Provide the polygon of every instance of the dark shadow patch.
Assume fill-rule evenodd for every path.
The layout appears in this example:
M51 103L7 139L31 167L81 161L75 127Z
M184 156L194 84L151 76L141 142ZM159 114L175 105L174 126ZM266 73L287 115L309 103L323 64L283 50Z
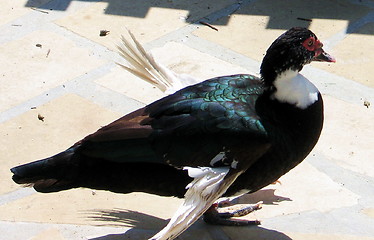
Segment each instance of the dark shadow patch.
M244 204L251 203L256 203L263 200L263 204L270 205L278 205L278 203L285 201L293 201L290 198L281 196L275 194L275 189L263 189L254 193L248 194L241 196L238 200L239 202Z
M228 13L229 15L218 20L213 24L220 25L227 25L233 11L237 14L255 16L269 16L266 29L281 29L286 30L294 26L309 27L314 19L343 20L348 22L347 33L354 33L357 28L356 23L359 17L363 17L370 12L370 8L357 4L353 4L347 1L338 1L334 0L324 1L320 0L314 1L303 1L293 0L281 1L264 0L255 2L243 1L229 1L226 6L221 8L231 9ZM61 11L65 11L73 1L88 2L108 2L107 6L103 11L107 14L123 16L128 16L140 18L145 18L150 9L154 7L161 8L184 10L189 12L186 22L191 23L198 23L198 21L203 19L209 21L207 17L213 13L214 1L188 1L188 4L182 1L150 0L137 0L137 5L131 0L52 0L45 4L40 3L40 0L28 0L25 7L37 7L41 9ZM373 34L373 31L361 31L360 34Z
M142 240L150 238L163 228L167 224L168 220L161 219L150 215L125 209L101 210L96 209L85 213L88 219L98 222L98 226L130 227L132 229L120 234L110 234L90 239L92 240L123 240L127 239L136 240ZM226 240L235 239L252 240L256 239L267 240L290 240L292 239L283 233L258 226L236 227L229 227L213 226L206 224L201 220L200 220L195 223L179 237L176 239L192 240L196 240L196 236L203 240L205 239Z

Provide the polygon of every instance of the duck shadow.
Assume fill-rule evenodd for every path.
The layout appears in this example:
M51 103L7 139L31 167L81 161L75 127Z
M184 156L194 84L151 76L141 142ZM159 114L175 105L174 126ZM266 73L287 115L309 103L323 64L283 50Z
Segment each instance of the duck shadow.
M238 198L238 203L248 204L249 203L253 203L253 204L258 202L261 201L266 205L278 205L278 203L285 201L293 201L290 198L281 196L275 194L275 189L263 189L254 193L248 194L246 194Z
M194 231L194 225L187 230L180 236L175 239L178 240L194 240L198 239L203 240L207 239L222 240L231 240L235 239L248 240L293 240L285 234L278 231L272 230L257 226L245 227L228 227L220 228L216 227L213 231L213 226L205 225L207 226L204 231ZM131 229L121 234L110 234L94 238L90 238L90 240L122 240L126 239L133 240L145 240L150 238L158 232L156 231L146 231L138 229ZM230 234L230 236L226 233L227 229L224 228L236 228L230 232L236 232L236 235Z
M125 239L138 240L148 239L158 232L167 224L169 220L162 219L157 217L140 212L124 209L115 209L109 210L95 209L91 211L85 212L85 218L92 221L97 222L96 226L117 227L124 227L129 229L123 233L117 234L110 234L103 236L91 238L91 240L121 240ZM280 240L290 240L291 238L281 232L265 228L261 226L236 227L220 226L214 226L206 224L203 220L200 219L195 223L179 237L176 239L183 240L207 239L224 240L234 239L253 240L259 239L264 240L271 240L275 239ZM275 195L273 189L264 189L252 194L245 195L239 199L239 203L254 203L261 200L266 204L274 205L282 201L291 201L291 199Z

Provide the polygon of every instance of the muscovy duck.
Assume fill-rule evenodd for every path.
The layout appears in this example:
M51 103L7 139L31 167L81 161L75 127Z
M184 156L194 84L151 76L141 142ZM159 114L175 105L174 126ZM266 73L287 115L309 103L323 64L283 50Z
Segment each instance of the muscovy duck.
M19 184L31 184L37 191L46 193L81 187L107 190L120 193L126 193L138 191L165 196L185 197L184 202L174 215L167 226L150 239L174 239L206 212L220 197L254 192L275 181L302 161L310 152L318 140L323 124L323 101L318 89L307 79L299 73L303 66L313 61L336 62L333 58L322 49L322 44L311 30L303 28L292 28L275 40L267 51L261 66L261 78L244 74L216 77L182 89L123 117L89 135L65 151L51 157L12 168L13 180ZM228 225L230 221L215 221Z

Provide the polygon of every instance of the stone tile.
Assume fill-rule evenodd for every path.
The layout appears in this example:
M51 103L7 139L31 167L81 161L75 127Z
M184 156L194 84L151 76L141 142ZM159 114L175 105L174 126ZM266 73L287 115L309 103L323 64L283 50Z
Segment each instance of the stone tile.
M0 106L0 111L5 110L22 102L28 99L36 96L71 79L81 75L103 64L102 60L90 55L90 51L77 45L70 40L53 32L41 31L36 31L21 39L12 41L6 44L0 45L0 62L2 69L0 72L0 100L2 104ZM37 47L36 44L41 44L41 47Z
M331 239L338 240L374 240L374 237L365 236L357 235L350 235L330 234L324 234L318 233L314 234L298 233L286 233L294 240L333 240Z
M139 78L128 72L120 66L111 69L109 73L99 78L95 82L101 85L114 91L118 92L138 101L146 104L150 103L166 95L160 90L156 87L149 83Z
M10 192L19 188L11 179L11 173L9 169L14 166L50 156L68 148L77 141L101 127L120 117L120 114L111 112L88 101L75 95L69 94L52 101L42 106L38 106L37 109L29 111L0 125L0 153L0 161L2 165L0 169L0 193ZM44 115L44 122L38 120L38 114Z
M139 230L137 231L130 229L122 227L121 228L115 227L102 227L83 225L59 224L51 224L27 222L21 222L1 221L0 228L2 236L7 236L6 240L22 240L29 239L27 240L41 239L55 239L59 240L61 239L72 240L103 239L99 237L109 237L109 235L113 236L115 234L123 234L125 231L126 237L129 235L128 232L134 233L135 231L136 236L141 236L141 233L148 232L147 237L151 236L154 231L153 230L143 231ZM144 237L133 238L118 238L121 239L143 240L148 238ZM117 238L110 238L111 239L119 239Z
M28 239L145 239L163 227L181 203L180 199L160 197L141 193L133 193L124 195L86 189L76 189L52 194L37 193L0 205L0 228L15 240ZM219 32L202 25L194 34L260 61L269 44L285 30L294 25L309 26L323 41L346 28L351 23L368 13L369 8L352 4L350 0L336 1L305 1L289 0L280 2L268 0L260 0L245 6L230 17L224 18L215 23ZM68 94L0 124L0 163L0 195L20 188L11 181L10 167L54 154L65 149L78 140L120 116L75 95ZM192 22L237 1L191 2L174 0L134 1L107 0L102 2L90 2L72 1L64 14L56 23L84 37L113 49L126 25L144 44L187 25L184 17L191 15L186 22ZM54 33L39 31L0 46L2 70L0 74L0 111L5 110L101 65L102 61L90 55L90 51ZM272 221L273 216L280 222L282 215L308 211L318 211L327 216L336 209L354 205L355 210L360 197L332 180L305 161L279 180L282 184L272 185L254 194L242 197L239 203L265 201L264 209L246 217ZM371 108L349 104L325 95L326 116L325 127L320 141L315 150L345 168L373 177L374 173L370 161L373 157L373 141L369 135L374 130L370 123L374 114ZM373 236L361 236L359 232L349 235L320 231L313 233L279 231L262 227L237 228L208 226L200 220L184 233L179 239L220 239L315 240L333 239L346 240L374 240ZM372 87L370 63L374 60L370 54L372 47L373 26L371 22L332 48L332 53L338 60L337 64L321 68ZM153 51L156 58L177 73L187 73L202 79L247 71L180 44L173 42ZM145 103L148 103L164 95L156 89L115 66L111 72L95 82ZM0 26L34 10L24 7L26 3L44 4L50 0L23 0L14 2L7 0L0 12ZM361 208L360 216L370 222L374 215L373 207L360 200ZM105 37L98 37L101 29L112 31ZM313 18L313 22L299 21L296 17ZM43 122L36 117L39 113L45 117ZM36 42L42 44L42 48L35 47ZM17 238L11 233L19 233ZM40 20L49 21L47 17Z
M61 192L44 194L38 193L22 199L0 206L1 215L0 220L11 221L49 223L86 225L108 227L138 228L145 229L154 229L158 230L167 224L166 219L169 219L183 201L175 198L161 197L143 193L117 194L105 191L93 191L89 189L74 189Z
M372 161L374 158L374 140L372 136L374 129L372 122L374 118L374 113L371 108L367 108L364 106L353 105L329 96L324 96L325 110L325 121L323 130L319 141L317 144L316 149L321 152L330 159L343 167L360 173L369 176L374 177L374 169L372 166Z
M204 80L213 77L248 72L244 69L213 57L209 55L193 49L179 43L170 42L160 48L156 48L151 51L156 60L177 73L182 74L189 74L198 79ZM138 78L120 67L116 67L109 73L97 80L96 83L123 94L144 103L150 103L166 95L156 87Z
M169 42L161 48L157 48L152 50L154 57L166 66L177 73L184 74L188 74L198 79L205 80L214 77L248 72L248 70L221 60L210 55L191 48L185 45L179 43L173 42Z
M0 225L0 229L1 231L2 237L7 236L6 240L19 240L32 239L32 237L37 236L40 232L44 231L47 227L39 226L35 226L35 224L34 223L32 227L29 223L16 222L2 221Z
M261 61L265 52L270 45L281 33L290 28L296 26L300 26L309 27L322 40L327 38L341 31L347 27L348 21L352 22L365 15L371 10L367 7L361 6L353 4L348 1L339 1L338 5L336 1L329 1L319 0L307 3L302 1L293 0L281 1L262 0L246 5L234 14L214 22L214 24L220 31L215 31L207 27L199 27L201 28L193 33L200 37L216 43L257 60ZM313 20L312 22L297 20L300 17Z
M57 240L63 240L67 238L64 238L58 229L54 228L49 228L51 229L48 229L39 233L39 234L35 236L30 240L48 240L52 239Z
M363 213L371 218L373 218L374 220L374 208L366 208L362 210L362 214Z
M240 228L239 232L237 228L232 228L224 227L223 229L226 234L232 239L242 239L271 240L275 240L273 239L280 240L333 240L331 239L338 240L374 240L374 237L365 236L359 235L345 235L336 233L336 234L312 233L304 233L284 232L280 232L275 230L269 229L260 226L258 227L249 227L246 229Z
M259 226L251 226L253 227L241 228L239 230L235 227L223 227L224 232L230 237L227 239L241 239L250 240L254 239L259 240L291 240L291 238L287 235L284 233L275 230L269 229Z
M255 193L242 196L239 200L239 203L255 203L260 201L264 201L264 205L262 209L251 214L247 218L263 219L295 213L314 210L326 213L334 209L355 205L360 197L332 180L325 174L320 172L306 161L304 161L294 169L280 178L280 184L270 185Z
M373 66L374 58L374 37L374 23L367 23L356 32L348 35L345 39L338 43L330 52L337 60L336 64L331 64L330 66L320 65L318 67L335 74L355 81L370 87L374 87L374 70Z
M163 1L159 0L151 1L130 1L108 0L103 2L99 2L70 16L56 21L56 23L78 34L112 49L114 49L120 35L124 33L126 28L130 29L134 33L139 36L140 35L139 39L145 42L153 40L178 29L207 15L236 2L233 0L226 1L222 0L215 1L214 4L206 1ZM111 33L105 37L99 37L100 30L107 30Z
M42 5L52 0L20 0L16 1L10 0L3 0L2 2L2 6L0 9L0 25L2 25L14 20L31 11L30 7L37 7ZM28 7L25 7L27 3Z

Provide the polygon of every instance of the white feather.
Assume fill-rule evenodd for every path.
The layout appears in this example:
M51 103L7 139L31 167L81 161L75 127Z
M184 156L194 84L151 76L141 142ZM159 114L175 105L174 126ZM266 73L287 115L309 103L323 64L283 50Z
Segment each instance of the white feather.
M309 80L302 75L296 71L292 70L286 70L277 76L276 80L274 81L274 85L277 89L273 96L273 97L281 102L286 102L295 105L299 108L304 109L306 108L318 100L318 95L319 91Z
M229 176L227 175L230 169L229 167L219 168L209 168L207 167L196 169L188 167L186 168L191 176L195 176L194 180L188 185L188 189L185 195L185 200L171 219L166 227L149 240L171 240L177 237L198 219L229 187L241 173L240 171Z
M126 39L123 35L122 38L122 44L118 46L119 53L128 64L128 66L118 63L117 64L136 76L154 85L166 93L171 94L189 85L195 84L200 82L200 80L186 74L178 74L169 69L161 64L154 60L153 56L145 50L130 31L128 31L130 39Z

